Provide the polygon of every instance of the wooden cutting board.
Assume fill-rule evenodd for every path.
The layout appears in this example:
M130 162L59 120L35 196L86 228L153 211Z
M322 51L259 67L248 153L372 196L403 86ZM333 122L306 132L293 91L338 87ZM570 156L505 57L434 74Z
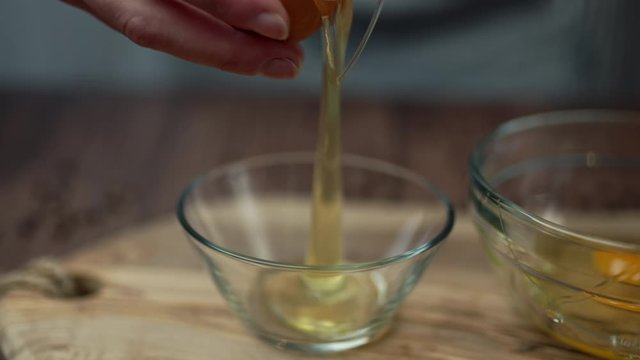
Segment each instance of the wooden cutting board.
M13 291L0 301L0 347L5 357L11 360L42 359L74 359L93 360L130 359L134 360L157 359L207 359L300 359L301 354L276 349L251 336L229 310L197 259L173 217L167 218L123 232L105 240L98 246L85 249L68 258L65 263L77 273L94 277L100 281L101 287L94 295L73 299L55 299L24 291ZM336 359L556 359L565 360L590 359L585 355L567 349L538 331L529 327L514 316L484 257L472 226L467 219L462 218L430 268L402 307L393 330L381 340L362 348L331 356Z

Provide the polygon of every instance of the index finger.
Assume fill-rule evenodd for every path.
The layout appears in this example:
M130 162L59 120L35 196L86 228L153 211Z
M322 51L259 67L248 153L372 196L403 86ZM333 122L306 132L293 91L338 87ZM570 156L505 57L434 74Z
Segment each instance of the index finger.
M273 40L254 34L238 30L228 24L193 6L179 0L85 0L86 3L99 18L128 37L139 45L168 53L192 62L214 67L227 71L248 75L260 74L277 78L291 78L296 76L302 59L302 51L297 44Z
M277 40L286 40L289 36L289 17L287 12L280 0L185 0L190 3L231 25L238 28L255 32L264 36ZM295 0L298 1L310 1L308 0Z

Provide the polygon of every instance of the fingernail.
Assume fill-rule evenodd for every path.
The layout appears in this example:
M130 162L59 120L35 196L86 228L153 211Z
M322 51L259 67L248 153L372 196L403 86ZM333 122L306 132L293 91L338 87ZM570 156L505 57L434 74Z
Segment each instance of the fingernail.
M250 28L257 33L270 38L278 40L286 40L289 36L289 27L284 18L277 14L271 13L262 13L253 19L250 24Z
M277 58L267 61L261 68L260 73L265 76L279 79L292 78L296 76L298 72L298 67L296 63L292 60L287 58Z

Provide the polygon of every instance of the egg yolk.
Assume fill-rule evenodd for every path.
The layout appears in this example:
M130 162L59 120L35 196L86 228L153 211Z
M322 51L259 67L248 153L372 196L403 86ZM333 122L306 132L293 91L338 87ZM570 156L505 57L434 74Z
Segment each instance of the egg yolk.
M617 281L640 286L640 255L634 254L629 254L617 252L607 252L601 251L594 254L594 259L595 265L598 271L608 277L613 278Z
M601 251L594 254L593 259L597 270L602 274L619 282L637 286L640 286L640 255L634 254L628 254L616 252L607 252ZM634 303L595 296L594 300L607 305L634 312L640 312L640 306Z

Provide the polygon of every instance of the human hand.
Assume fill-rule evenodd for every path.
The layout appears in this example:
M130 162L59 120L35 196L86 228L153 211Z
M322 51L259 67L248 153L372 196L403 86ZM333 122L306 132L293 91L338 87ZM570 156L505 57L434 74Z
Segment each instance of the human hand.
M279 0L62 0L90 13L141 46L165 52L189 61L244 75L261 75L274 78L284 79L296 77L303 58L302 49L296 42L286 40L289 36L289 20L287 12Z

